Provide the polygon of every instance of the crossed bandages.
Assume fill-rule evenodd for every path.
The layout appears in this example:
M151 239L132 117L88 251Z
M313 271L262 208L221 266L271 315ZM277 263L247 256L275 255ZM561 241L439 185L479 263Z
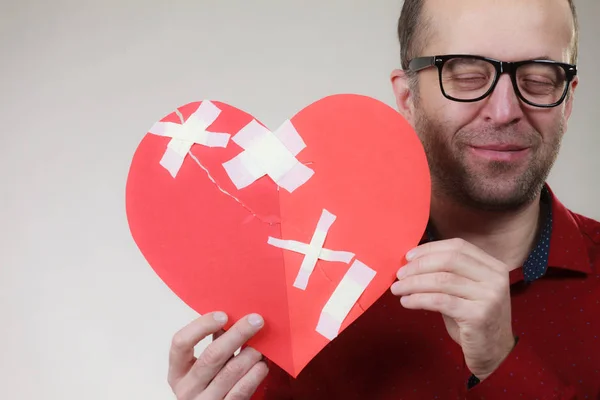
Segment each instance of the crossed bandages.
M243 189L267 174L278 186L291 193L310 179L315 172L295 158L306 146L290 120L285 121L277 131L272 132L253 119L231 139L244 150L238 155L222 165L237 189ZM175 178L192 146L197 144L209 147L227 147L230 138L229 134L209 131L210 126L217 120L221 110L209 101L203 101L195 112L190 115L186 121L180 124L169 122L156 122L148 133L171 138L160 163Z
M148 133L171 138L159 163L175 178L194 144L210 147L226 147L231 139L244 150L235 157L224 163L223 167L234 184L239 189L245 188L264 176L268 176L280 187L291 193L307 182L315 172L295 158L307 146L289 119L285 122L273 133L253 119L232 138L226 133L208 131L222 111L210 101L203 101L195 112L183 123L156 122ZM323 248L329 230L336 219L335 215L324 209L317 224L310 243L268 237L267 243L275 247L305 255L293 285L296 289L305 290L318 261L337 262L349 264L354 261L323 308L316 329L322 335L332 341L337 335L345 318L376 275L375 271L357 259L354 253Z
M323 309L316 329L319 333L331 340L336 337L346 316L375 276L375 271L356 259L338 285ZM306 289L310 277L319 259L325 261L349 263L354 259L355 254L350 252L330 250L323 247L328 232L337 217L324 209L318 222L310 243L304 243L291 240L282 240L271 237L268 238L268 243L273 246L303 254L304 258L297 275L293 286L302 290Z

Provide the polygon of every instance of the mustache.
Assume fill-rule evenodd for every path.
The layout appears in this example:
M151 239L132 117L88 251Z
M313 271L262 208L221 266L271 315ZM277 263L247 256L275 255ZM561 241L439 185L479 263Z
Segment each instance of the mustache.
M541 143L542 139L541 134L534 129L520 129L512 127L495 128L493 127L484 127L486 128L475 129L459 130L455 135L455 141L461 144L472 146L480 146L492 144L501 145L516 145L524 147L532 147Z

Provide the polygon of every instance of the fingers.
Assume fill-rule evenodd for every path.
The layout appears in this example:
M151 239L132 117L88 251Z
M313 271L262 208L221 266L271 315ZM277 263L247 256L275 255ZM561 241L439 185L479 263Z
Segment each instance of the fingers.
M408 262L413 261L424 256L436 253L460 253L468 255L482 264L494 269L499 270L507 269L505 265L476 246L460 238L443 240L425 243L409 251L406 256Z
M226 396L224 400L246 400L250 399L258 387L268 374L268 368L265 362L262 361L255 364L243 378L239 380Z
M437 252L424 254L405 265L398 271L397 276L400 280L410 276L423 274L438 273L443 272L455 274L476 282L484 282L490 279L490 273L495 273L496 271L490 268L486 268L476 259L469 254L445 251L447 252Z
M220 330L214 333L213 336L213 340L216 340L217 339L225 333L226 332L222 329L220 329Z
M233 355L235 351L251 338L261 329L264 324L263 318L254 313L239 320L228 330L215 340L208 345L191 367L187 375L180 380L176 389L184 397L189 399L192 394L196 396L202 392L209 384Z
M424 244L410 251L407 255L408 264L401 268L397 273L398 281L393 284L391 290L394 295L401 297L401 304L407 309L420 309L439 312L452 318L462 318L477 304L483 304L493 296L495 292L503 288L508 278L508 270L504 264L490 256L482 250L471 244L461 239L453 239Z
M400 299L402 306L408 309L423 310L434 312L439 312L455 320L462 320L470 308L469 301L458 297L440 293L419 293L405 296Z
M238 355L231 359L227 363L218 373L202 394L201 399L223 399L227 394L255 365L261 361L262 356L259 352L252 348L246 346Z
M439 272L435 273L429 273L409 276L394 283L391 287L392 293L397 296L406 296L418 293L441 293L462 298L469 300L476 300L482 298L485 287L471 280L455 274L446 272Z
M173 389L177 384L189 371L196 360L194 356L194 346L206 337L216 332L222 328L227 321L227 315L221 312L216 312L205 314L189 324L176 333L173 337L169 353L169 362L168 381Z

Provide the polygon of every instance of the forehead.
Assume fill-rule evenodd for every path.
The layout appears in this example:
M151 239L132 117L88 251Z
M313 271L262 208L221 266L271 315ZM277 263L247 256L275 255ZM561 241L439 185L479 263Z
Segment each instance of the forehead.
M426 0L424 13L430 22L430 34L425 44L425 55L456 53L478 54L507 61L513 61L544 56L561 61L569 61L573 32L573 22L569 5L567 0Z

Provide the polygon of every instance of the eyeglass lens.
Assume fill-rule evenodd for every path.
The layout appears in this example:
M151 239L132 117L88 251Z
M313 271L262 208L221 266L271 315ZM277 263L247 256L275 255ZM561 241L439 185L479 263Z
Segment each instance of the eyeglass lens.
M442 88L447 95L459 100L473 100L485 95L493 84L496 77L496 70L493 64L484 60L469 58L454 58L447 61L442 68L441 76ZM516 76L516 81L519 91L524 98L532 103L542 105L550 105L560 100L564 93L567 83L565 70L560 66L547 63L538 63L521 64L517 69Z

